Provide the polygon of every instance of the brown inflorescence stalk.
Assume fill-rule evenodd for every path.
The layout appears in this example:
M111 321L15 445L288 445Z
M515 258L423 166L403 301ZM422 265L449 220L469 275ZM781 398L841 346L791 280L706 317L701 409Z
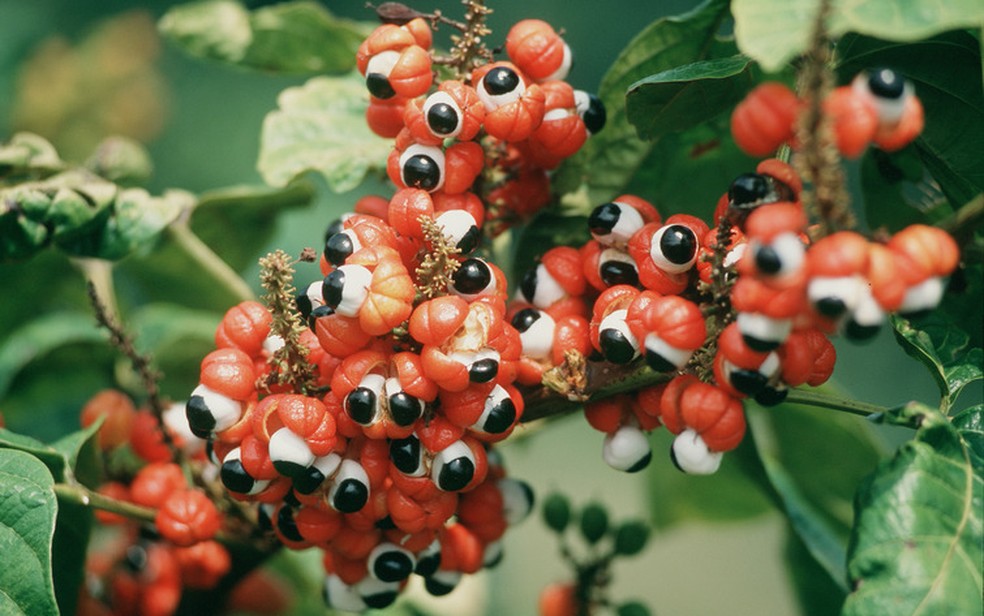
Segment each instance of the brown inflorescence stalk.
M153 365L151 356L137 352L132 338L110 312L100 297L95 285L90 280L87 284L87 293L98 324L109 332L111 345L119 350L130 362L133 369L138 375L147 395L147 403L151 412L159 423L164 442L170 450L175 460L183 460L183 454L173 441L163 421L164 405L161 399L158 382L162 375Z
M416 274L418 282L417 289L421 296L428 299L447 294L448 285L452 282L452 278L460 264L457 258L460 252L458 248L450 243L444 234L443 229L431 218L422 215L419 220L426 241L431 248L425 255L417 269Z
M455 70L457 79L468 79L473 69L483 63L492 61L494 54L484 45L484 37L492 32L485 24L487 18L493 11L485 5L484 0L462 0L462 4L466 7L465 20L463 24L453 23L462 33L458 35L451 35L452 47L448 56L433 56L433 63L450 67Z
M821 237L839 230L853 228L855 223L849 200L839 153L834 142L830 119L823 113L822 104L833 85L830 42L827 36L826 23L831 11L831 0L821 0L815 20L809 51L804 57L799 76L799 91L807 106L796 124L796 137L800 144L800 154L794 158L794 166L806 185L801 197L807 211L819 220Z
M304 394L312 393L316 388L316 379L314 369L307 360L308 349L300 340L300 333L305 329L295 308L295 289L293 285L294 261L284 250L279 249L260 259L259 263L261 267L260 278L262 286L268 291L263 299L272 315L271 334L279 336L284 342L283 346L272 354L269 360L272 369L263 386L267 388L276 384L289 384L294 392Z
M730 292L736 281L733 268L725 265L725 261L731 240L732 224L726 215L719 221L711 259L711 282L707 284L700 283L700 291L710 299L700 306L707 325L707 335L704 345L694 353L689 363L690 368L702 381L711 382L713 375L713 363L717 350L717 340L722 330L737 317L730 301Z

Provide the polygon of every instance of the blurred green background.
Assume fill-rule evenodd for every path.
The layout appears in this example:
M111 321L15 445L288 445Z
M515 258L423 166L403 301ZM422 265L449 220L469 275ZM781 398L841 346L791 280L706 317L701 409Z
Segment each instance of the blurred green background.
M307 78L269 76L190 59L155 36L155 20L175 2L110 0L0 0L0 140L21 129L36 132L53 141L65 158L82 160L103 135L124 133L147 143L156 169L147 187L154 194L171 187L201 192L232 185L261 183L255 165L261 124L282 89L303 83ZM547 425L520 428L520 438L502 448L511 474L528 480L540 494L556 489L569 494L577 506L596 498L607 503L614 518L645 517L659 524L645 553L616 566L613 598L643 600L662 616L697 614L824 614L832 608L821 599L826 587L814 569L790 569L789 562L803 562L801 548L789 541L785 523L756 485L740 477L742 455L731 455L718 479L683 478L665 458L670 439L657 431L651 472L628 476L608 469L600 460L601 436L574 415ZM592 91L626 42L653 19L693 8L693 0L588 2L495 0L490 24L499 42L511 23L525 17L543 18L562 30L576 57L571 83ZM127 376L108 348L78 342L40 356L16 375L0 406L9 427L47 440L74 429L77 410L90 394ZM556 555L556 543L536 518L507 533L505 562L497 570L476 576L448 598L426 603L441 614L532 614L540 587L568 574ZM373 184L362 191L336 196L323 188L312 207L289 211L274 221L250 211L221 211L194 221L196 230L257 289L255 259L276 246L295 254L304 246L319 246L324 225L351 206L361 192L388 190ZM157 249L128 259L115 270L115 281L123 315L136 316L147 306L165 302L182 305L182 316L197 318L207 330L233 300L190 268L194 267L166 242ZM65 257L50 250L29 262L0 265L0 340L5 340L34 316L86 311L81 278ZM838 343L840 356L834 378L844 393L892 407L913 398L933 403L936 389L924 369L899 351L887 330L862 348ZM187 394L197 376L197 361L210 347L202 338L168 339L166 319L143 336L168 342L159 360L166 374L164 393L177 398ZM832 452L807 439L805 450L830 477L853 451ZM355 19L372 19L362 0L324 3L336 14ZM459 15L459 2L444 0L415 7ZM298 272L299 283L316 278L317 271L313 266ZM881 432L875 438L890 444L893 433ZM859 431L868 430L861 420L851 420ZM798 574L800 583L800 596L791 581ZM732 178L721 178L722 193Z

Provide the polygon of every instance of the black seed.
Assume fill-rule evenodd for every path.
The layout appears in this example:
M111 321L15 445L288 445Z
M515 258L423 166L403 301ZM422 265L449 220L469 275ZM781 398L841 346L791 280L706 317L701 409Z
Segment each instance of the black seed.
M481 240L481 231L477 226L472 225L456 244L461 254L469 254L477 248Z
M815 307L819 313L825 316L833 318L837 318L843 315L847 309L845 302L841 299L836 297L824 297L815 302Z
M483 431L492 434L500 434L506 431L512 425L516 418L516 410L515 406L510 398L503 399L492 408L482 428Z
M295 305L302 318L306 321L310 317L313 306L310 298L305 291L295 295Z
M844 330L845 335L850 339L854 341L866 341L871 339L878 334L881 328L881 324L867 325L862 325L853 319L849 319Z
M538 267L534 266L525 273L520 284L520 290L526 301L533 303L537 285L537 273Z
M312 310L310 315L307 320L309 328L313 331L316 329L316 323L319 318L334 314L334 310L331 306L323 305L317 307Z
M336 269L327 275L324 279L322 286L322 293L324 300L332 309L337 308L343 299L343 292L345 281L345 275L342 270Z
M679 463L676 455L674 450L671 446L669 452L671 461L674 467L675 467L680 471L686 473Z
M220 470L220 478L223 485L231 492L242 494L248 494L254 487L255 483L255 479L247 473L240 459L233 459L223 463Z
M345 233L336 233L326 241L324 254L327 261L333 265L338 266L343 265L345 261L354 251L354 245L350 236Z
M367 502L369 494L368 487L360 481L353 479L346 479L339 484L334 496L333 503L334 508L343 513L353 513L363 508Z
M439 581L432 577L427 577L425 580L425 588L430 595L435 596L443 596L448 594L454 590L455 585L450 585Z
M678 369L676 365L675 365L660 354L647 349L645 353L646 364L653 370L657 372L671 372Z
M755 253L755 264L758 270L766 274L776 274L782 269L782 261L777 251L771 246L761 246Z
M296 509L300 508L301 504L296 495L293 491L288 491L283 498L283 502L293 508Z
M397 528L391 516L387 514L386 516L378 520L374 523L374 527L381 530L391 530Z
M382 554L376 558L373 564L373 572L375 577L379 580L385 582L396 582L404 580L413 572L414 562L407 554L397 551Z
M755 370L736 369L729 373L729 379L732 386L740 392L753 397L757 395L762 389L766 387L768 380L763 374Z
M440 552L437 553L419 558L418 558L414 572L419 575L426 578L432 575L437 571L440 564Z
M600 332L599 339L601 350L607 360L613 363L620 364L625 364L630 362L635 356L635 350L633 346L621 332L612 328L607 328Z
M448 135L456 130L459 124L459 119L457 110L452 106L446 103L438 103L431 106L427 113L426 119L428 126L433 133L440 135Z
M418 154L408 158L403 165L402 173L404 182L408 187L418 188L429 191L435 189L439 184L441 177L441 169L435 160L424 154Z
M632 286L636 286L639 282L637 270L633 264L624 261L614 260L602 262L599 269L600 276L603 282L609 286L614 286L620 284L624 284Z
M143 571L148 562L148 556L146 550L141 545L132 545L126 548L123 561L126 569L134 573L139 573Z
M369 73L366 77L366 85L369 92L375 97L379 99L387 99L392 98L396 94L386 76L380 73Z
M293 515L294 513L292 508L288 506L282 506L279 510L276 523L277 528L284 537L290 540L300 542L305 540L298 530Z
M693 260L696 254L698 245L696 236L692 230L682 225L671 225L663 234L660 240L660 249L667 260L674 264L683 265Z
M902 75L896 71L886 68L880 68L870 71L868 79L868 86L871 92L877 97L889 99L897 99L903 96L905 81Z
M650 450L632 466L625 470L625 472L630 473L634 473L638 472L647 467L650 463L652 458L652 454L651 450Z
M469 369L469 378L472 383L486 383L495 378L498 372L499 364L497 360L489 358L474 361Z
M474 477L475 467L473 461L466 457L458 457L444 464L439 474L437 484L442 490L449 491L457 491L462 489L468 485Z
M484 563L484 568L494 568L498 566L502 562L504 554L503 551L500 550L493 559Z
M521 333L525 333L534 323L540 319L541 313L537 310L533 308L525 308L514 315L511 321L512 326Z
M369 425L374 419L376 415L376 406L377 402L376 395L372 390L364 387L358 387L346 396L345 405L345 409L353 421L362 425Z
M780 341L757 338L746 334L742 334L742 338L746 345L751 349L758 352L766 352L774 350L780 345Z
M314 493L322 484L326 478L318 468L312 466L305 469L307 470L293 479L293 489L300 494L306 495Z
M391 417L396 424L403 427L409 426L418 419L419 419L422 413L422 406L420 401L416 398L402 391L389 396L389 409Z
M764 406L774 406L783 402L786 398L788 394L788 389L784 387L780 388L776 388L771 386L767 386L755 395L755 401Z
M326 243L334 235L342 231L343 229L343 222L341 218L339 218L332 221L327 227L324 234L324 240Z
M771 183L765 176L755 173L747 173L738 176L731 184L728 190L729 207L745 210L750 210L766 202L773 194Z
M620 218L621 209L616 203L606 203L596 207L589 216L588 223L590 232L596 235L605 235L611 233Z
M215 419L202 396L196 395L192 395L186 403L186 416L188 420L190 428L194 435L200 438L208 438L214 429L216 424Z
M257 524L261 531L271 531L273 528L273 522L271 518L271 514L273 509L273 506L269 504L261 504L257 510Z
M420 443L418 438L414 436L407 437L409 438L395 440L390 443L390 458L397 470L405 474L412 474L418 471L420 467Z
M452 282L452 286L456 292L469 295L476 294L484 290L490 283L492 279L492 272L487 263L481 259L473 258L469 258L462 262L453 275Z
M589 94L589 106L582 116L586 128L592 135L596 134L602 130L606 123L607 115L605 107L601 99L594 94Z
M291 461L279 460L274 460L273 465L278 473L292 479L303 476L308 467L296 463Z
M505 94L515 91L520 84L520 79L516 72L509 68L500 66L489 71L484 77L482 81L486 91L492 96Z
M394 603L398 595L396 591L383 591L368 595L366 595L361 597L362 601L369 607L375 609L382 609Z

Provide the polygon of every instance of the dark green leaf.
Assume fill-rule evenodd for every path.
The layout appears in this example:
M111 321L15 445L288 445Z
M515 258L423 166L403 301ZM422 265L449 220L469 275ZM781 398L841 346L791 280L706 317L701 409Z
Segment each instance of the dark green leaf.
M28 453L9 449L0 449L0 551L3 555L3 565L0 569L0 614L58 614L52 577L51 549L57 511L52 476L42 462Z
M53 580L56 599L61 614L75 614L80 585L84 582L86 554L94 518L91 508L80 504L61 501L58 505L58 512L52 546L52 561L58 565L53 568Z
M239 2L228 0L212 1L186 4L171 8L159 23L160 30L187 52L198 57L226 62L245 67L280 73L344 73L355 67L355 53L368 30L358 24L334 17L323 5L312 2L286 2L249 11Z
M153 164L145 147L139 141L121 136L108 137L100 142L86 162L86 167L99 176L117 184L135 185L145 183L150 177L153 170Z
M563 495L559 493L551 493L544 499L542 507L542 513L545 524L554 532L561 533L566 529L571 517L571 512L569 500Z
M101 343L106 340L105 334L99 330L92 316L84 313L63 312L42 316L27 323L10 335L0 348L0 400L5 396L14 378L23 367L64 345L82 342Z
M574 215L568 216L550 211L545 211L538 214L527 224L516 231L516 239L513 243L513 280L520 281L525 273L535 265L544 252L555 246L579 246L591 239L586 216Z
M0 453L9 450L23 451L38 459L47 466L51 475L59 481L64 480L67 468L67 462L63 453L33 438L13 432L4 428L0 428Z
M85 428L67 435L52 443L50 447L59 453L64 457L66 469L70 469L77 480L90 487L96 488L101 477L99 475L98 440L95 436L103 422L102 417Z
M645 604L637 601L629 601L619 605L616 612L617 616L649 616L651 612Z
M706 476L696 476L683 473L670 464L667 453L663 463L653 463L647 468L648 480L648 499L651 522L656 528L666 528L682 523L699 522L726 522L752 519L775 509L760 484L766 481L756 459L757 455L750 439L745 439L737 449L726 456L717 472ZM666 431L659 430L654 432L651 440L653 452L669 452L673 436Z
M780 506L784 509L792 527L817 562L840 588L846 591L844 567L847 541L851 527L853 493L857 485L876 465L881 455L881 448L863 419L821 409L785 404L767 409L752 407L747 414L748 425L763 467Z
M333 191L342 192L356 188L370 170L384 168L393 143L376 135L369 129L364 116L368 104L364 83L357 71L343 77L315 77L303 86L284 90L278 98L278 109L268 114L263 124L258 167L265 180L273 186L283 186L304 172L313 170L321 173Z
M608 531L608 513L605 507L600 503L588 503L582 510L580 516L580 530L583 537L591 544L597 543Z
M909 225L918 223L927 224L931 222L930 218L952 211L941 192L931 184L932 178L927 176L915 147L911 146L895 153L887 153L871 147L862 158L861 177L861 186L864 198L864 209L867 225L872 229L882 228L893 233Z
M682 15L657 20L635 37L621 53L603 79L598 94L607 109L607 126L599 133L591 137L578 154L565 161L554 176L554 186L562 193L575 192L583 183L588 185L587 202L591 205L581 213L586 215L592 207L621 194L640 167L653 147L653 143L640 141L633 126L627 120L625 109L625 93L633 83L648 76L706 58L715 43L715 35L728 10L728 3L724 0L707 0L692 11Z
M981 572L984 521L981 504L984 499L984 470L973 456L961 430L938 411L916 403L886 413L886 422L919 426L915 438L902 446L894 457L882 463L859 489L856 504L856 522L849 551L848 571L854 590L848 597L844 610L845 615L914 613L980 614L983 610ZM977 409L972 417L962 416L961 424L980 430L981 410Z
M850 31L892 41L916 41L944 31L967 27L978 27L984 18L984 6L976 0L954 0L946 2L931 0L913 0L903 3L892 0L832 0L827 26L829 34L835 38ZM778 3L771 0L734 0L732 7L735 23L735 35L740 50L754 59L767 71L776 71L795 57L807 51L821 0L788 0Z
M926 40L902 45L854 35L845 36L838 44L838 73L842 81L848 81L861 71L874 66L890 66L902 72L914 85L916 94L924 107L925 127L914 146L927 170L937 181L952 207L959 207L984 190L984 155L974 144L984 142L984 96L980 46L978 40L968 32L949 32Z
M670 69L645 78L631 85L626 96L626 112L628 121L635 126L643 139L656 139L670 132L679 132L700 124L730 109L739 102L753 85L749 58L742 56L701 61Z
M925 365L930 371L940 390L943 401L943 408L946 412L965 386L983 378L984 353L980 347L972 346L969 337L962 327L946 314L939 311L935 311L929 315L909 320L896 316L891 317L897 340L905 352Z
M831 616L839 614L846 596L846 589L844 585L835 583L813 556L791 527L787 527L784 550L785 569L799 602L803 616Z

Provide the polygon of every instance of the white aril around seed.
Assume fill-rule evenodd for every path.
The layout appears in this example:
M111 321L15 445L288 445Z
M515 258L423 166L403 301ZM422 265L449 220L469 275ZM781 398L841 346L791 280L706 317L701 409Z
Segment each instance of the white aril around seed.
M728 251L723 262L723 267L728 268L735 267L745 254L748 248L748 243L740 243Z
M274 463L285 462L304 468L309 467L316 459L304 439L286 427L281 427L271 436L268 445L270 458Z
M463 442L459 440L454 442L441 451L435 454L432 460L431 469L431 478L435 485L441 490L445 490L445 486L441 485L440 480L441 474L445 466L458 459L468 459L474 468L474 455L470 448Z
M519 333L522 346L522 354L530 358L539 360L549 358L552 353L556 323L550 315L543 311L539 311L539 316L525 332Z
M637 266L633 258L625 251L618 248L604 248L599 255L599 271L602 265L611 262L621 262L630 265L633 269L638 270Z
M187 456L194 456L204 451L206 442L192 433L188 420L186 410L186 402L174 403L164 410L162 417L164 424L170 433L177 435L183 443L182 450Z
M442 91L437 91L426 98L423 104L422 109L426 124L430 132L437 137L442 138L454 138L461 132L462 126L462 112L455 100L446 92ZM447 133L438 133L431 129L429 124L426 119L434 105L444 104L453 109L457 118L457 125L453 130Z
M493 541L485 546L483 553L483 567L490 567L495 565L502 559L503 553L502 541Z
M277 351L285 346L285 341L281 336L274 334L270 334L264 340L262 346L263 350L266 355L271 356ZM315 283L320 287L320 283Z
M387 50L379 53L370 58L366 68L366 75L375 74L379 74L388 78L397 62L400 60L400 53L392 50Z
M344 275L344 282L341 301L335 309L336 313L348 317L357 317L362 306L368 295L372 279L372 273L362 265L343 265L338 268Z
M488 432L484 428L494 409L498 408L501 403L506 400L512 401L509 394L502 386L496 384L485 400L482 414L479 417L471 427L471 429L483 432Z
M215 422L212 432L220 432L230 427L238 422L242 415L243 410L241 402L232 399L209 388L203 384L199 384L192 392L190 396L200 396L203 400L205 405Z
M634 234L646 224L640 213L636 209L625 203L615 201L613 202L619 209L619 217L611 231L603 235L596 235L592 232L592 236L600 243L607 246L617 246L621 247L626 245Z
M780 343L787 339L792 330L792 321L788 319L777 319L769 317L761 313L745 312L740 312L736 319L740 332L745 336L759 340Z
M330 453L330 454L316 458L311 466L320 472L323 477L327 479L334 475L340 466L342 459L340 455L336 453Z
M330 607L340 611L355 612L363 612L368 608L357 592L343 581L336 574L330 574L326 576L324 592L326 602Z
M885 313L872 294L869 286L865 285L862 289L861 296L855 308L851 314L851 317L856 324L865 327L875 327L881 325L884 321L885 317Z
M367 568L370 575L380 581L389 582L400 581L398 580L380 580L376 567L380 558L392 558L393 556L405 558L409 565L407 575L411 574L416 563L416 559L412 552L403 548L396 544L389 542L384 542L377 544L369 554L367 560Z
M352 588L358 595L362 601L368 605L373 602L371 598L381 595L389 595L393 598L400 590L400 582L384 582L376 579L370 576L367 576L355 584Z
M649 443L644 433L635 426L622 426L613 433L606 435L603 443L602 456L604 460L608 465L617 470L626 471L634 467L651 454Z
M442 229L442 233L449 241L452 245L456 246L467 233L472 229L477 227L477 223L473 216L465 210L449 210L442 213L435 218L436 224Z
M904 313L915 312L935 308L939 303L943 295L944 287L942 279L934 276L929 278L922 282L907 289L902 304L899 309L899 312Z
M693 350L687 350L679 349L670 345L666 342L654 332L647 334L644 342L644 346L648 352L656 354L668 361L678 369L682 368L689 360L693 353Z
M334 503L339 487L346 481L352 480L360 483L365 486L368 494L370 488L370 484L368 476L365 470L360 463L350 459L344 459L341 463L340 467L334 477L332 485L329 491L328 498L328 503Z
M799 271L802 267L805 260L805 254L806 248L798 234L791 232L786 232L780 234L773 238L769 245L776 254L780 263L780 270L773 275L778 277L790 275Z
M808 299L813 305L825 299L839 299L844 305L847 313L852 312L857 306L862 294L862 290L866 285L864 279L858 276L825 277L818 276L811 278L807 288Z
M531 513L533 506L533 494L529 486L519 480L508 478L504 478L496 482L503 499L503 515L509 525L514 525L524 520Z
M246 473L247 476L252 478L252 485L249 490L243 493L247 495L254 495L263 491L270 484L270 480L264 480L253 478ZM222 461L221 465L237 461L241 461L241 447L236 447L230 451Z
M627 316L627 309L620 309L612 312L603 318L599 326L599 332L609 329L615 330L622 334L625 339L636 351L636 355L638 355L638 341L632 333L625 320Z
M708 449L703 439L693 430L688 428L675 437L672 447L677 465L685 472L690 474L705 475L712 474L718 470L723 456L722 452L713 452Z
M557 80L565 80L572 66L572 53L568 45L564 42L562 61L559 67L552 73L546 77L537 81L540 83Z
M439 190L443 185L445 177L445 153L440 147L423 145L415 143L407 147L401 154L399 158L399 167L401 171L401 179L406 186L412 186L403 175L403 171L408 161L415 156L421 156L430 159L434 164L439 173L436 184L432 187L425 189L429 192L433 192Z
M568 295L563 288L549 272L543 263L537 265L536 276L537 283L534 296L530 301L536 307L542 309L548 308L556 301Z
M898 122L904 113L906 99L912 94L912 87L909 82L905 82L903 95L895 99L891 99L878 96L871 92L868 82L869 76L867 72L862 72L856 76L852 82L852 89L864 99L874 102L878 113L879 123L883 125L892 125Z

